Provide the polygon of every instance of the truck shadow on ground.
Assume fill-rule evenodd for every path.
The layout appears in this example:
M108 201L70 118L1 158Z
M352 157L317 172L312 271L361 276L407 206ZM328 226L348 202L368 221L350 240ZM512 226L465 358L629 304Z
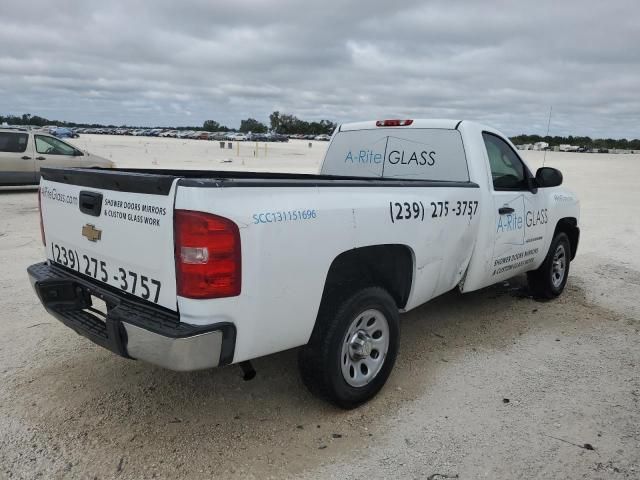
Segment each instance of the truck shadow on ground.
M344 436L357 437L365 441L384 425L402 405L418 397L428 389L435 373L469 351L492 351L510 348L524 332L554 328L565 303L586 305L583 292L576 282L571 282L564 296L553 302L537 303L526 294L525 278L520 278L466 295L452 291L425 305L402 316L402 339L398 361L388 384L373 402L352 411L341 411L311 396L302 385L297 372L296 351L292 350L256 360L257 378L248 382L242 381L240 369L236 366L191 373L176 373L117 357L94 346L81 337L72 337L65 349L65 354L52 356L47 365L30 371L31 381L18 385L18 395L31 401L34 408L24 421L30 422L50 440L46 449L63 440L84 449L87 443L96 451L110 450L114 458L128 457L130 450L153 445L144 462L171 462L177 473L189 468L182 459L188 452L208 455L209 464L217 467L230 465L235 461L266 462L266 457L251 454L256 445L266 445L269 455L278 455L276 462L298 463L300 471L320 459L318 452ZM55 336L67 340L73 334L65 329Z

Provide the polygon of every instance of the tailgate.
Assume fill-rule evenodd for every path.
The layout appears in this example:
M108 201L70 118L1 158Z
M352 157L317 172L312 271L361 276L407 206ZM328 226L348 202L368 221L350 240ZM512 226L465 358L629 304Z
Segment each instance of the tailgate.
M80 169L43 169L40 190L41 205L47 256L50 261L127 293L175 311L177 307L174 253L173 210L177 178L169 175Z

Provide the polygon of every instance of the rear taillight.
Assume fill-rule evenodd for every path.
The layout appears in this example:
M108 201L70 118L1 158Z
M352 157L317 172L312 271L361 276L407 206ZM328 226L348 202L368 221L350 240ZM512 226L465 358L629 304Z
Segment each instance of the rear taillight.
M174 218L177 295L189 298L200 299L228 297L239 295L241 290L241 246L238 226L229 219L207 213L187 210L175 210Z
M42 243L46 246L46 242L44 230L42 211L42 201L41 199L42 195L41 188L38 188L38 204L40 223L40 227Z
M385 127L406 126L410 126L413 122L413 120L407 120L391 119L389 120L380 120L376 121L376 126L379 127Z

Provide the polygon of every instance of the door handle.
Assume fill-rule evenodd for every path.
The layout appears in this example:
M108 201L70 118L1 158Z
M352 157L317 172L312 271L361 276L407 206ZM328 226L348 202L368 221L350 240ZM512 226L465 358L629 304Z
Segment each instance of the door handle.
M515 211L513 208L504 206L506 207L500 207L498 211L500 215L504 215L514 213Z
M32 158L29 156L25 156L27 155L23 156L20 158L23 160L29 160Z
M46 157L40 156L35 158L37 159L35 160L46 160Z

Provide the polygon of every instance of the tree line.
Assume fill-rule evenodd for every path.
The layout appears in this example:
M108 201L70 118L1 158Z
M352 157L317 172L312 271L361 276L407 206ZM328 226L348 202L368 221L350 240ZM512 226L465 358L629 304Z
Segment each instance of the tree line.
M328 120L310 121L302 120L293 115L285 114L275 111L269 117L269 125L252 118L241 120L239 130L241 132L265 133L269 131L281 134L312 134L316 135L325 134L331 135L337 124ZM28 114L10 115L0 115L0 124L5 123L12 125L35 126L44 126L53 125L61 127L110 128L151 128L127 125L100 124L94 123L90 124L47 119L41 116ZM202 126L189 126L175 127L159 126L155 128L161 128L181 130L202 130L212 132L230 131L237 130L228 127L214 120L205 120Z
M274 111L269 117L269 125L252 118L241 120L240 124L239 131L245 133L249 132L256 133L266 133L270 131L280 134L313 134L315 135L326 134L330 135L335 129L337 124L328 120L312 121L311 122L299 119L295 115L287 114L282 114L278 111ZM225 131L226 127L214 120L206 120L203 125L203 129L207 131Z
M548 143L550 147L558 146L562 144L567 144L582 147L589 149L619 149L640 150L640 139L629 140L625 139L599 138L593 139L587 136L551 136L529 135L522 134L509 139L516 145L525 144L533 144L539 142L544 142Z
M310 121L301 120L294 115L274 111L269 117L269 125L253 118L248 118L240 121L239 132L265 133L270 131L282 134L311 134L316 135L325 134L330 135L338 125L328 120ZM640 139L633 139L593 138L586 136L546 136L521 134L510 138L514 144L532 144L538 142L546 142L552 147L562 144L569 144L587 148L622 149L640 150ZM92 124L52 120L36 115L25 114L21 115L0 115L0 124L5 123L12 125L40 126L53 125L64 127L111 128L148 128L139 126ZM202 126L162 127L159 126L155 128L169 128L179 130L203 130L211 132L228 131L235 130L221 124L214 120L206 120Z
M147 129L155 127L146 127L131 125L119 125L109 124L73 122L48 119L44 117L29 114L15 115L8 114L4 116L0 114L0 124L5 123L9 125L22 126L54 126L72 128L76 127L91 128L106 128L113 129L117 128L138 129ZM194 126L170 127L157 126L154 128L160 128L180 130L200 130L202 127Z

